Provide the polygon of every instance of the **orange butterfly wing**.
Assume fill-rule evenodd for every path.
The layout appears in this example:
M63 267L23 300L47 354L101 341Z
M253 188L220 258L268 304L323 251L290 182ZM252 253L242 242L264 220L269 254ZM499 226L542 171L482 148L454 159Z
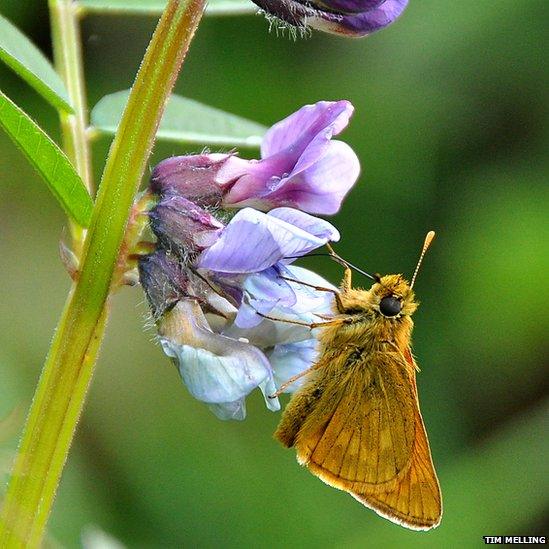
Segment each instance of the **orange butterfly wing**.
M299 428L294 442L299 462L328 484L348 492L359 501L390 520L412 529L429 529L439 525L442 512L440 489L432 461L428 441L419 408L415 378L415 364L409 350L404 359L400 353L373 353L348 367L345 375L323 385L321 371L315 384L323 387L322 393Z

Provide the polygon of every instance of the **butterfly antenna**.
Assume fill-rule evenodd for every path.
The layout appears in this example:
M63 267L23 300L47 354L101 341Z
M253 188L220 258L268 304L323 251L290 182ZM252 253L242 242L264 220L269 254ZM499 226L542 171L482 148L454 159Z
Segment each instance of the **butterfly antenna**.
M415 281L421 265L424 257L432 242L435 236L435 231L429 231L426 236L420 256L411 281L410 288L413 288Z

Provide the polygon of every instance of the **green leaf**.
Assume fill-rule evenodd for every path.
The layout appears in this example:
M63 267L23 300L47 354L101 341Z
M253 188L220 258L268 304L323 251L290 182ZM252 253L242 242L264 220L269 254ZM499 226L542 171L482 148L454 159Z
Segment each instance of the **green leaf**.
M176 95L172 95L167 106L157 134L158 139L187 143L231 147L239 146L255 148L259 147L263 136L267 130L264 126L218 109L204 105L196 101ZM93 110L91 115L92 125L100 132L111 134L115 133L123 110L128 98L128 91L121 91L104 97L100 100Z
M15 143L19 147L43 178L50 190L58 200L68 215L85 228L89 224L93 203L82 181L69 160L63 152L31 118L0 91L0 124Z
M5 18L0 15L0 59L12 69L41 95L47 101L56 108L69 112L73 112L64 84L48 60L36 46L20 31Z
M81 0L76 3L84 13L100 13L121 14L152 15L156 16L161 14L166 4L165 0ZM220 16L253 14L257 11L257 7L253 4L251 0L210 0L206 9L206 14Z

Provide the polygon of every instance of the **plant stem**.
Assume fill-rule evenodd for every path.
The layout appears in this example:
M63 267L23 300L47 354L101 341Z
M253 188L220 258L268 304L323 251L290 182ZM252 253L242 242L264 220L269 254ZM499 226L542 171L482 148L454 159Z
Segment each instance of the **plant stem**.
M104 331L106 315L106 302L111 289L111 283L132 202L146 167L163 110L204 9L205 0L169 0L143 60L107 160L83 251L83 259L80 275L69 295L44 366L23 434L0 518L0 547L35 547L40 544L61 474L84 402Z
M52 41L55 66L66 86L71 104L75 113L60 112L60 120L64 149L83 181L90 194L93 196L94 190L90 146L86 132L88 121L80 28L76 5L70 0L49 0L49 5L52 35ZM79 258L81 255L85 229L71 222L71 231L73 238L73 250Z

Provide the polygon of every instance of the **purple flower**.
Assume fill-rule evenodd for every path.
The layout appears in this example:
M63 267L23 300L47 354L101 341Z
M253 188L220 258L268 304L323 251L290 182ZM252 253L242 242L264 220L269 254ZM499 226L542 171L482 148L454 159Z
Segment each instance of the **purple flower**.
M166 194L181 196L201 206L210 206L217 205L222 199L223 189L222 185L230 182L224 178L230 176L229 170L225 170L225 176L220 177L219 172L225 165L231 154L210 154L192 155L171 157L161 162L155 167L151 176L150 185L151 191L162 196Z
M407 6L408 0L324 0L326 1L315 0L305 3L298 0L252 0L268 14L272 15L298 28L310 27L327 32L351 36L366 36L391 24L398 18Z
M307 270L289 266L295 258L340 237L338 231L327 222L290 208L278 208L266 214L247 207L236 214L226 227L218 232L216 241L202 252L193 263L185 263L177 254L182 251L172 244L173 237L163 232L159 245L168 245L168 251L162 248L140 260L140 279L158 323L160 339L164 352L174 360L184 381L192 395L208 404L214 413L222 419L243 419L245 415L245 397L257 386L263 391L268 408L279 410L278 400L268 398L276 389L276 385L286 374L307 367L307 359L314 356L310 329L266 319L259 314L272 314L276 318L310 323L331 312L332 295L286 279L299 280L305 283L329 287L327 282ZM185 241L189 237L178 233L187 223L164 223L161 218L162 226L175 228L177 240ZM155 209L155 217L173 216L172 211ZM275 361L271 364L265 352L269 352ZM193 224L190 233L201 233ZM211 227L211 220L205 219L205 228ZM183 212L181 218L187 221L189 213Z
M332 138L345 128L354 109L346 100L308 105L272 127L265 136L261 150L262 160L243 160L232 154L207 154L169 158L153 170L150 189L157 196L148 213L152 232L156 238L156 250L139 260L139 275L155 320L163 350L172 359L191 394L206 403L220 419L243 419L245 415L245 398L255 388L262 390L268 409L279 410L278 399L267 398L288 378L311 366L316 357L317 341L308 325L332 313L334 287L313 272L291 265L295 259L339 238L339 233L330 223L306 213L334 213L358 177L359 167L357 157L348 146ZM321 292L306 284L330 289ZM244 208L232 215L227 209ZM297 325L272 319L302 322Z
M339 210L342 200L357 180L360 170L359 161L352 149L345 143L331 139L346 127L354 109L348 101L320 102L313 105L308 105L273 126L264 137L261 148L261 161L246 161L233 156L220 173L230 170L237 174L239 165L242 173L235 181L227 186L228 190L223 197L223 205L231 207L249 206L265 211L278 206L290 206L310 213L333 214Z
M324 102L308 105L276 124L266 133L261 146L261 160L244 160L235 155L209 154L194 156L174 157L163 161L154 169L151 181L151 190L161 195L177 195L187 199L202 207L220 205L226 208L252 207L265 212L277 207L286 206L317 214L334 214L339 210L342 200L357 180L360 170L358 158L348 145L332 138L340 133L347 125L354 109L348 101Z
M330 223L299 211L288 208L277 208L266 214L247 208L237 213L221 234L216 243L202 253L197 262L198 267L216 273L219 279L238 284L243 291L243 296L235 322L239 327L248 328L260 323L263 315L268 314L277 307L291 308L297 304L296 290L285 278L292 278L285 265L330 241L339 240L339 232ZM302 287L297 289L303 299L308 291Z
M256 273L267 269L283 259L304 255L330 241L339 241L339 232L328 222L291 208L277 208L266 214L251 208L247 208L238 212L223 230L215 243L202 253L197 263L198 267L222 273Z

